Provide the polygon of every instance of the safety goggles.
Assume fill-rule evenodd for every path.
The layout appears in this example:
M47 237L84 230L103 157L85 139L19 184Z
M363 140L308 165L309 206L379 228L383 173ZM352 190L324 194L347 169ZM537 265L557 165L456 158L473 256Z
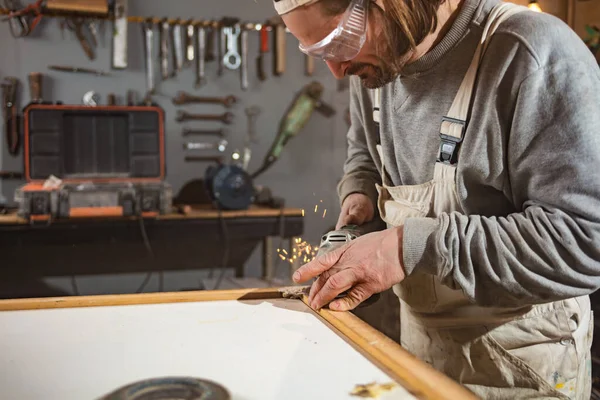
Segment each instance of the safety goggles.
M344 13L337 27L328 35L320 41L312 45L304 47L300 43L299 47L300 51L310 56L328 61L343 62L348 61L356 57L360 51L366 39L368 14L368 4L370 0L353 0Z

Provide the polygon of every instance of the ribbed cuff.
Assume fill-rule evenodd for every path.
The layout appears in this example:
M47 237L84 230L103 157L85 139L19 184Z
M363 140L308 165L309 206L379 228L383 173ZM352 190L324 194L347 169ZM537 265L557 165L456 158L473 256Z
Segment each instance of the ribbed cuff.
M439 220L431 218L409 218L405 221L403 233L403 259L406 276L410 275L417 269L423 273L428 273L434 275L438 275L442 265L442 258L439 253L436 238L440 225Z
M338 193L340 201L340 207L348 195L355 193L360 193L365 195L369 197L373 204L375 210L377 210L377 205L378 193L374 183L370 180L356 179L348 179L341 181L338 187Z

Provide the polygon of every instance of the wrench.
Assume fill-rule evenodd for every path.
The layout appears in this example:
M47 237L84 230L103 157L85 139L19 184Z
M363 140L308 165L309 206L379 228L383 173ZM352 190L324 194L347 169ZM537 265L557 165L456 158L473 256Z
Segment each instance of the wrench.
M191 64L195 57L195 48L194 44L195 36L195 27L191 20L187 22L186 29L186 40L185 44L186 50L186 65Z
M168 60L169 52L169 37L170 27L167 19L163 19L160 24L160 53L159 55L161 67L162 80L167 80L171 75L169 71L169 58Z
M223 98L215 97L208 97L194 96L190 94L183 91L179 91L176 96L172 101L174 105L179 105L195 103L208 103L221 104L227 108L231 108L235 104L238 102L238 98L232 95Z
M214 52L214 46L216 30L218 29L214 24L208 28L208 33L207 31L206 36L205 61L208 62L214 61L215 57Z
M146 73L147 93L150 94L154 93L155 88L154 83L155 80L154 75L154 48L153 44L154 40L154 24L150 19L142 23L142 27L144 34L144 38L145 42L144 45L145 51Z
M225 36L224 32L222 28L219 27L214 29L218 29L217 34L216 32L217 38L217 49L218 53L217 58L218 64L217 73L220 77L223 73L223 59L225 40Z
M234 114L227 112L223 114L219 115L211 115L193 114L182 111L178 111L177 117L176 121L181 122L191 120L219 121L225 124L231 124L234 119Z
M205 142L190 142L184 143L184 150L217 150L222 153L226 150L228 143L225 139L215 143Z
M179 20L177 20L172 28L172 41L174 57L174 61L175 69L177 73L181 71L183 67L184 57L183 50L184 52L183 46L182 27Z
M238 49L238 40L241 30L240 26L237 24L233 27L226 27L222 29L227 38L226 42L227 44L227 51L223 58L223 62L226 67L231 70L235 70L239 68L241 63L241 58Z
M248 88L248 31L244 28L241 33L241 37L240 41L241 43L241 67L240 71L241 89L245 92Z
M196 59L196 79L195 88L198 89L206 83L205 73L206 41L206 31L204 26L199 25L196 37L196 44L198 53Z
M222 129L216 130L194 130L189 128L185 128L181 131L183 136L196 135L215 135L221 137L225 137L226 135L226 131Z

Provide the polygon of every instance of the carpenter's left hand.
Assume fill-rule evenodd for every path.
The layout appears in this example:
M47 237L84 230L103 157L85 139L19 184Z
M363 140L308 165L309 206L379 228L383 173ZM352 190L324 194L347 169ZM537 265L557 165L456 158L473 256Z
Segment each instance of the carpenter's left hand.
M333 251L300 267L292 278L297 283L302 283L319 276L312 286L309 295L309 305L315 309L319 309L326 305L342 292L351 289L345 298L334 301L329 304L330 309L338 311L345 311L353 309L362 302L368 299L371 295L385 291L405 278L405 274L402 262L402 247L403 227L397 227L364 235Z

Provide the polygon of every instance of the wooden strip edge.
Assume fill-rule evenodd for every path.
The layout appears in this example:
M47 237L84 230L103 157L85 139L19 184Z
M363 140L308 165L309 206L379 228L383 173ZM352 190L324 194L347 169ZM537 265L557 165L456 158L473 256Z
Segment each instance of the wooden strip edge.
M473 393L453 380L417 358L404 349L395 342L363 321L355 315L349 312L338 312L327 309L322 309L315 312L348 339L364 355L387 372L400 383L411 393L419 398L435 400L476 400L477 398ZM307 297L305 295L301 301L308 305Z
M270 299L283 297L281 289L275 288L267 288L263 289L240 289L209 291L202 290L198 291L150 293L136 294L100 295L82 296L38 298L0 300L0 311L32 310L67 308L130 305L207 301L248 300Z

